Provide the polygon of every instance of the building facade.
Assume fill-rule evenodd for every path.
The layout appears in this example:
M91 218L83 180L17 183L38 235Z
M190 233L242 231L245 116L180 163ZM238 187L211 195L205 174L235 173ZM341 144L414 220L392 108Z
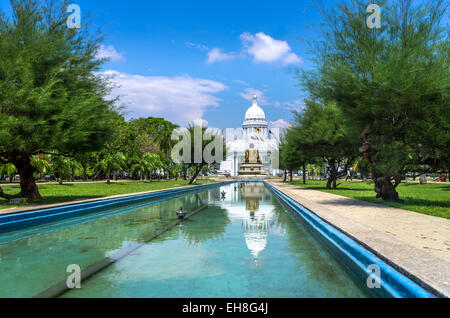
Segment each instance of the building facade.
M253 95L253 105L246 112L242 128L240 131L236 131L232 134L226 134L227 152L226 160L221 163L220 168L221 173L232 176L238 176L241 164L245 162L245 154L247 149L257 149L262 163L264 167L263 175L275 175L279 172L278 167L278 146L279 148L278 134L271 131L267 122L265 114L262 108L258 106L257 96Z

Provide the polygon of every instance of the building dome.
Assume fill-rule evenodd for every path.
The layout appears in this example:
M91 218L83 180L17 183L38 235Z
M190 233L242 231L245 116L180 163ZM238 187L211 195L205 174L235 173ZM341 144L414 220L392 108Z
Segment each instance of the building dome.
M246 113L244 123L244 128L249 126L256 127L267 127L267 123L265 114L263 110L258 106L257 101L257 97L255 94L253 97L253 104L248 110Z

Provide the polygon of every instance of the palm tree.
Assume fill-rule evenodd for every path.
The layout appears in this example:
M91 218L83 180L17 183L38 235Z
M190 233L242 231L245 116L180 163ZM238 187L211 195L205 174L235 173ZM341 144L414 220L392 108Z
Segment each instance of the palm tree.
M44 155L38 155L32 157L32 165L40 175L44 175L44 176L50 173L52 169L52 166L50 162L50 158L48 156Z
M105 152L102 159L97 163L97 167L106 174L107 180L107 184L110 184L111 178L111 172L115 170L119 170L122 171L126 166L126 159L125 155L121 152L117 152L113 153L109 152Z
M14 176L17 172L17 171L16 167L13 164L7 163L5 164L0 165L0 176L7 175L8 175L9 178L11 183L13 182Z
M158 155L150 153L145 153L142 159L143 171L143 173L148 176L151 182L152 178L153 171L160 169L162 165L160 158Z
M68 176L71 175L71 180L73 181L74 170L78 168L81 168L81 166L74 158L58 155L51 157L51 162L50 162L52 169L54 173L58 172L60 176L59 179L59 184L62 185L63 183L63 179Z
M155 137L156 142L157 142L159 147L167 160L170 156L170 150L173 146L174 141L172 141L172 134L175 129L179 127L179 126L173 124L168 122L167 122L163 125L161 125L156 136Z

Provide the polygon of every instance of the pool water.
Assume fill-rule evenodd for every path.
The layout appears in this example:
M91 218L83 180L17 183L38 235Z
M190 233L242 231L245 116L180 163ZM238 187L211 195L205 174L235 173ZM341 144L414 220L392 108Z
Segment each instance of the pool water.
M280 203L274 194L261 183L237 183L214 188L201 192L193 192L181 197L161 202L156 200L135 207L131 206L105 210L85 216L6 233L0 235L0 297L31 297L67 278L66 267L72 263L84 268L136 242L177 219L175 212L182 205L186 211L192 211L208 202L209 207L196 214L179 226L173 228L82 283L81 289L74 289L62 297L90 297L225 298L334 297L370 297L366 287L359 283L314 237L295 214ZM221 199L222 191L226 192L225 199Z

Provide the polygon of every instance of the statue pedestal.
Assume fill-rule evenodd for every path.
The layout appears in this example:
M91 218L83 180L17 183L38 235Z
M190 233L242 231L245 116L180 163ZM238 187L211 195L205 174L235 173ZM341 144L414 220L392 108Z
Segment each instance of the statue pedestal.
M246 163L242 164L239 170L239 175L261 175L265 173L264 168L262 164L261 164Z

